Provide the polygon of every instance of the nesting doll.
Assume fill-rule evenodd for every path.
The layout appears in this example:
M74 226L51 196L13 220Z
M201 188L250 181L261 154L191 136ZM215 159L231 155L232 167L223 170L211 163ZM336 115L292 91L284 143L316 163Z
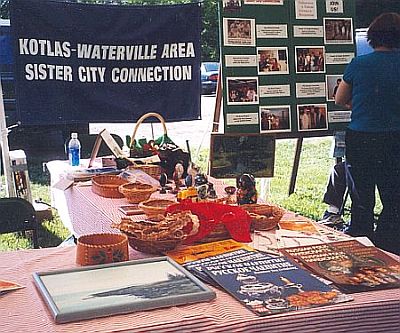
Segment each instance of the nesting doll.
M241 176L237 177L236 182L237 192L237 202L239 205L248 204L253 204L257 203L257 195L256 184L254 176L250 174L242 174Z

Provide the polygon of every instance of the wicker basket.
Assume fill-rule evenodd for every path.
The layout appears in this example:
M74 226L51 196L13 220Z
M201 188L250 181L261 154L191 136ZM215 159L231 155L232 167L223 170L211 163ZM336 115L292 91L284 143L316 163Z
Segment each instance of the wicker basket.
M118 176L114 175L97 175L92 178L92 184L91 188L94 193L100 196L110 198L124 198L123 194L119 190L119 186L123 185L128 183L127 180L123 179Z
M251 230L270 230L276 228L280 220L284 214L285 210L275 205L263 204L248 204L239 206L248 211L251 217Z
M139 203L138 208L139 208L144 211L149 220L158 220L158 216L160 215L164 215L167 207L172 204L176 204L176 201L164 199L148 199L150 200L143 201Z
M158 180L159 180L161 173L161 168L159 165L151 164L139 164L135 163L135 164L129 166L128 169L129 170L140 170L146 173L152 177Z
M201 244L214 242L228 239L232 238L230 234L223 223L216 225L213 230L204 237L197 241L193 243L196 244Z
M142 240L131 236L127 233L129 245L134 249L144 253L155 254L161 254L174 249L183 241L179 239L155 240L153 241L147 240Z
M119 192L131 203L139 203L146 200L150 198L151 194L158 190L157 189L157 188L152 186L148 184L134 183L128 183L121 185L119 188Z

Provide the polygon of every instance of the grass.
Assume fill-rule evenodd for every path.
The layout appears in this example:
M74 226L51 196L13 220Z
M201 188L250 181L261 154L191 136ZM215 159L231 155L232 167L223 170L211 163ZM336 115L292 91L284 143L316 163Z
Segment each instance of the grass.
M330 156L331 138L304 139L295 191L292 195L288 196L289 185L295 151L296 140L278 140L276 146L275 169L275 176L267 182L267 200L282 206L285 208L316 220L321 217L326 205L321 202L329 173L334 161ZM64 227L56 211L53 210L53 219L42 222L39 232L39 243L41 247L50 247L59 245L69 234L68 230ZM50 202L49 175L42 170L42 160L37 158L28 161L32 195L33 199L41 198L45 202ZM31 248L30 240L19 234L0 235L0 251L4 251ZM208 155L208 149L202 149L198 155L194 158L196 163L206 170ZM258 182L258 189L261 194L261 182Z

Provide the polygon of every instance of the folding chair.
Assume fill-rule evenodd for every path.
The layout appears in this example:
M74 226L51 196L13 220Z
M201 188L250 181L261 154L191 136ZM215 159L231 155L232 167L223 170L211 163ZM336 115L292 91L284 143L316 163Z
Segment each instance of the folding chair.
M39 224L36 218L36 213L34 208L32 204L28 201L22 198L13 197L11 198L0 198L0 234L31 231L32 235L33 245L35 249L39 248L38 237L38 228Z

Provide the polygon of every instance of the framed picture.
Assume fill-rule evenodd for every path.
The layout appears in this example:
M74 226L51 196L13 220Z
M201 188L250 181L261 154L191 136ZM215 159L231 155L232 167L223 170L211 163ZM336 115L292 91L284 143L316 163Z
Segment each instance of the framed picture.
M261 48L257 48L258 66L258 75L284 74L289 74L288 59L288 52L287 47L263 47Z
M336 93L340 83L341 83L343 76L344 75L326 75L326 97L327 101L334 101L335 99Z
M48 272L33 273L34 281L41 295L49 308L56 323L60 323L131 312L210 300L215 298L215 293L199 280L168 257L158 257L117 263Z
M297 105L297 113L298 127L299 131L307 131L324 130L328 130L327 111L327 104L309 104L307 105Z
M325 73L325 47L321 46L295 46L296 68L296 73Z
M217 178L235 178L244 173L250 173L257 177L272 177L274 173L275 151L275 140L273 137L259 134L211 134L210 165L210 175Z
M258 98L258 77L227 77L227 105L236 105L257 104L259 103Z
M324 44L353 44L353 31L352 18L324 18Z
M255 31L255 19L233 18L223 18L224 46L255 46L256 42Z
M290 105L284 105L282 106L264 106L260 107L260 133L283 132L291 131L290 114Z

